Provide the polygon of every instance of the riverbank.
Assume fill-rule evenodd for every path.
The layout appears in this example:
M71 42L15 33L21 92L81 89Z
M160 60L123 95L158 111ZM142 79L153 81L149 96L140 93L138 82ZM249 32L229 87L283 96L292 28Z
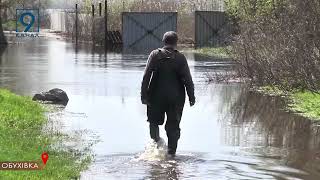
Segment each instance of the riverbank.
M292 96L290 96L293 101L289 108L293 110L293 111L301 113L304 116L309 118L313 120L320 120L320 94L318 94L308 91L303 92L299 91L301 92L295 92L290 95Z
M282 96L287 97L289 101L287 105L288 110L292 111L310 119L319 121L320 119L320 94L315 93L310 91L294 90L287 92L282 91L277 88L267 87L260 87L262 88L258 88L258 91L262 92L265 94L271 95Z
M44 152L48 152L49 158L47 163L43 170L27 171L0 171L0 179L74 179L79 177L82 170L86 169L90 161L89 156L85 158L78 155L70 149L63 149L55 147L55 144L60 143L66 135L59 133L52 134L50 133L44 132L44 128L48 121L46 114L47 109L35 102L29 97L18 96L7 90L0 89L0 142L1 146L0 151L0 161L35 161L42 164L41 155Z

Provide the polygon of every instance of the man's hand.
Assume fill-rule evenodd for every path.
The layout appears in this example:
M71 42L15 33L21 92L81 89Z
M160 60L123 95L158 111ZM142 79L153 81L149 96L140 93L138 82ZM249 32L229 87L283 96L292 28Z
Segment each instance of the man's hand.
M195 103L195 99L191 100L189 100L190 106L191 108Z
M145 99L141 99L142 103L142 104L150 106L148 105L150 105L149 101Z

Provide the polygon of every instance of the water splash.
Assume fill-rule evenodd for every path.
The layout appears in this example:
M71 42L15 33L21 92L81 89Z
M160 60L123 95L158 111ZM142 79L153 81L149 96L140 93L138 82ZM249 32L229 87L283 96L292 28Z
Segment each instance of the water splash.
M157 142L156 142L153 140L149 142L145 148L144 152L143 152L134 160L139 161L162 161L167 159L167 146L165 141L163 138L159 138L161 139Z

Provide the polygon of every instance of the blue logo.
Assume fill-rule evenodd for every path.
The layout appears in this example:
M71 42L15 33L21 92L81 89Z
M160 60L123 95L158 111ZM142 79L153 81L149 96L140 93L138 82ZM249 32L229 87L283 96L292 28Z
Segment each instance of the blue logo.
M28 33L26 32L35 33L39 33L40 26L39 9L16 9L16 32L19 33Z

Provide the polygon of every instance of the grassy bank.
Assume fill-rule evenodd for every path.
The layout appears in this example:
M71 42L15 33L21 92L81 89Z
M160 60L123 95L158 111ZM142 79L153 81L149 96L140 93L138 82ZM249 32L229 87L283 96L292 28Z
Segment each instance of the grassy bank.
M307 117L313 120L320 120L320 94L316 94L312 92L308 91L303 92L299 91L301 92L295 92L290 95L290 96L293 101L294 102L290 105L290 109L297 112L301 112L303 116Z
M62 150L58 148L54 148L54 144L61 142L61 134L50 134L43 132L43 126L48 122L45 114L46 110L39 104L33 101L28 97L24 97L16 95L6 90L0 89L0 161L36 161L42 164L41 155L44 151L48 152L49 158L47 163L43 170L29 171L18 171L0 170L0 179L74 179L79 177L81 171L85 169L89 163L89 159L87 158L81 160L79 155L70 150Z
M266 94L270 95L283 96L287 97L290 101L288 105L288 109L294 112L296 112L302 115L303 116L308 118L312 120L320 120L320 94L319 94L309 91L293 90L289 92L285 92L278 89L279 88L274 88L267 86L258 88L258 91L260 91Z
M229 46L225 46L227 47L210 47L200 48L192 50L192 52L206 56L222 58L230 58L231 56L231 47Z

